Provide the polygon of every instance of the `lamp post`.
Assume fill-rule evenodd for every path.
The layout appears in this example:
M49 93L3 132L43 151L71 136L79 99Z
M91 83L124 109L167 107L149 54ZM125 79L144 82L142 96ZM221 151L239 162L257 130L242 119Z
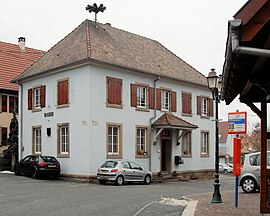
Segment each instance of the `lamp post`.
M215 101L215 111L216 115L215 122L216 131L215 136L215 174L214 187L214 191L211 203L222 203L221 195L220 190L219 170L219 138L218 111L218 103L220 102L220 98L221 82L215 71L215 69L211 69L211 71L209 73L207 78L208 86L212 93L213 98Z

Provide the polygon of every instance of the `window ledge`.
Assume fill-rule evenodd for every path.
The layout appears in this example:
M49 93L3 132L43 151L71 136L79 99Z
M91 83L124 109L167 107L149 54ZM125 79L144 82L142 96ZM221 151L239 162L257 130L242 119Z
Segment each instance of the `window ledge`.
M69 104L60 104L62 105L57 105L57 109L60 108L64 108L69 107Z
M136 111L139 111L148 112L151 111L147 108L136 107Z
M70 158L70 155L68 155L58 154L57 157L60 158Z
M113 104L106 103L106 106L110 108L114 108L123 109L123 105Z
M192 114L186 113L182 113L182 116L192 117Z
M107 159L122 159L122 155L107 155Z
M147 155L136 155L136 157L134 158L141 159L146 159L150 157Z
M199 156L203 158L210 157L209 154L205 154L207 155L201 155Z
M42 111L42 108L36 108L32 109L32 112L38 112Z
M201 118L204 119L210 119L210 117L208 116L202 116L201 114Z
M183 155L180 157L185 158L192 158L192 157L191 153L190 155Z

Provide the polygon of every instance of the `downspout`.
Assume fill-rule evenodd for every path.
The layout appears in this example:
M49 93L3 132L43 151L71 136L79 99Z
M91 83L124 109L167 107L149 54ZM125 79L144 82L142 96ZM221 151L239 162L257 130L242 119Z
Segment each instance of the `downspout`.
M19 113L20 119L19 130L19 134L18 151L18 160L21 160L22 159L23 149L22 139L23 135L23 85L17 81L17 83L20 87L20 104Z
M151 172L151 154L152 138L152 127L151 129L152 122L156 117L156 110L157 112L156 107L156 82L160 80L161 79L160 74L154 81L154 114L149 120L150 131L149 144L149 169Z

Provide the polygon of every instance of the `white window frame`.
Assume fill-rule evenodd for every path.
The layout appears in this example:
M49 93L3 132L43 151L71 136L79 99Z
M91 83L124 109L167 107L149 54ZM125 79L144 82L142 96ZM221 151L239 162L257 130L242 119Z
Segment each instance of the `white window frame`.
M137 155L144 155L144 153L147 153L147 128L139 127L137 127L136 132L136 145Z
M120 126L116 125L108 125L108 143L107 141L108 149L108 155L119 155L120 153ZM117 150L115 152L114 149L114 143L116 143ZM114 129L116 129L116 134L112 133L114 132ZM111 146L111 151L109 151L109 146Z
M207 131L202 131L201 134L201 154L202 156L209 155L209 132Z
M139 86L138 84L137 89L137 107L140 108L146 108L147 104L147 88L144 86Z
M169 111L170 107L170 91L162 90L161 93L161 110L164 111Z
M41 127L36 127L34 128L33 129L33 135L34 153L37 154L41 154L42 147L41 138Z
M201 100L201 115L204 116L208 116L208 98L202 97Z
M40 108L41 108L41 87L36 87L38 88L34 88L33 91L33 99L34 101L33 100L34 107L35 109Z
M60 154L63 155L68 155L70 150L69 139L69 126L68 124L64 124L59 126L59 142Z

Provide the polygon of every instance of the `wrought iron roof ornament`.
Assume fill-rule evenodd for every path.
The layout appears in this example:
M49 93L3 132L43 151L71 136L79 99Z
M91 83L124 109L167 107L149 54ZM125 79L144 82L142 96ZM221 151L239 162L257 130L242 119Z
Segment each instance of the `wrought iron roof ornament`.
M95 2L92 7L92 5L87 5L86 10L90 11L89 12L89 13L94 12L95 14L95 25L97 29L97 13L100 12L104 12L105 9L106 11L106 7L102 4L100 4L99 8Z

